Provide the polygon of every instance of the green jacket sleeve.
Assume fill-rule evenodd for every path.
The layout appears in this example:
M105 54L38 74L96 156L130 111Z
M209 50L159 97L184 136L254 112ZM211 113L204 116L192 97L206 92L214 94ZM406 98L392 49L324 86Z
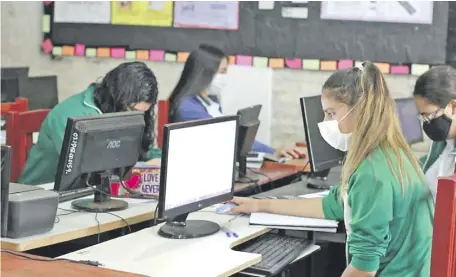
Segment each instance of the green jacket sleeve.
M341 221L344 219L344 213L341 201L340 202L339 196L340 186L336 185L330 190L329 194L324 197L323 198L322 202L324 214L326 219Z
M351 222L345 222L350 225L347 240L349 254L351 257L351 265L359 270L369 272L377 271L379 268L380 260L385 254L391 238L389 224L393 218L393 189L390 183L382 183L380 179L375 178L372 171L368 172L362 172L359 167L358 173L355 173L349 183L348 195L347 200L348 205L347 209L351 210Z
M45 134L49 137L53 147L57 152L60 155L61 150L65 133L66 125L68 117L60 116L51 112L43 124L45 127ZM40 131L40 136L41 134L41 129Z
M162 155L161 149L157 148L152 148L152 150L151 148L147 154L148 158L148 160L155 159L160 159L161 157L161 153Z

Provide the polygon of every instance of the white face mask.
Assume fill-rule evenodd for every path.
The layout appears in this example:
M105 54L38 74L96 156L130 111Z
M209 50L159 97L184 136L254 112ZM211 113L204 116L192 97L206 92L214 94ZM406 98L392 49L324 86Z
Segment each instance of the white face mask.
M219 73L215 75L211 83L208 88L208 93L211 95L215 95L219 96L222 91L226 85L227 81L226 76L226 74L219 74Z
M350 138L352 133L345 134L340 132L339 126L339 122L336 120L331 120L329 121L325 121L318 123L319 130L324 140L332 147L341 151L346 152L348 151Z
M346 118L346 117L353 109L356 105L356 103L340 121L334 120L325 121L318 123L318 128L319 126L320 133L325 141L332 147L341 151L347 152L349 148L349 144L352 133L345 134L340 131L339 127L339 123Z

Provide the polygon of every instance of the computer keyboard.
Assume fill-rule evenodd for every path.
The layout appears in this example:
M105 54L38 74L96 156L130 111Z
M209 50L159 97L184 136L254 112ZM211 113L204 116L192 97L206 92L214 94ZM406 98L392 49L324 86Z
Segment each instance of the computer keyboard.
M252 241L234 248L234 250L238 251L261 254L262 258L261 262L244 270L244 272L248 273L265 275L269 276L273 276L279 273L299 256L304 249L306 247L312 243L307 239L285 236L272 233L267 233Z
M90 187L86 187L88 188L77 189L75 190L58 192L59 194L59 203L60 203L76 199L94 194L94 189Z

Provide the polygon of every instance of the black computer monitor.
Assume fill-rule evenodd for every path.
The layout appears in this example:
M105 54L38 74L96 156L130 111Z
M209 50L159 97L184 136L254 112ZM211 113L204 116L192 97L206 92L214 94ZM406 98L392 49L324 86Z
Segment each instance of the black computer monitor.
M324 121L324 114L321 102L321 95L305 97L300 99L302 114L307 145L308 155L312 173L308 179L308 187L320 189L328 189L334 184L327 184L327 176L331 168L341 165L345 156L345 153L332 147L325 141L321 135L318 127L318 123Z
M54 186L54 191L67 191L95 186L95 199L80 199L72 202L72 208L93 212L102 212L126 209L129 203L121 200L110 199L110 186L111 180L120 181L116 177L122 182L131 169L137 162L140 154L145 124L143 112L120 112L93 116L73 117L68 118Z
M0 204L1 222L1 237L6 237L7 235L8 210L9 192L10 173L11 163L11 150L9 146L3 145L1 147L1 176L0 191L1 195L0 196L1 200Z
M1 102L13 102L17 97L21 97L23 93L27 90L27 86L29 69L28 67L10 67L6 68L1 68Z
M1 101L2 103L9 102L14 102L17 97L18 99L20 90L19 87L19 82L18 78L1 78Z
M253 144L255 140L259 127L260 123L259 119L259 115L261 111L262 105L255 105L250 107L249 107L238 110L237 114L239 117L239 124L238 141L237 154L238 168L236 176L236 183L248 183L257 182L258 179L247 176L247 155L252 149Z
M213 234L220 230L220 226L215 222L200 220L187 220L188 214L206 207L232 199L234 192L234 180L236 161L236 153L238 126L238 116L225 116L205 120L191 121L165 125L162 152L158 214L159 218L164 218L167 222L158 231L159 235L168 238L180 239L201 237Z
M424 139L421 122L418 116L418 111L414 99L412 97L408 98L396 99L396 108L402 131L403 134L407 142L411 145L417 143L422 142Z
M37 77L29 77L27 84L27 88L21 92L20 96L23 97L28 98L28 102L29 110L44 109L51 109L58 104L58 97L57 76L39 76Z

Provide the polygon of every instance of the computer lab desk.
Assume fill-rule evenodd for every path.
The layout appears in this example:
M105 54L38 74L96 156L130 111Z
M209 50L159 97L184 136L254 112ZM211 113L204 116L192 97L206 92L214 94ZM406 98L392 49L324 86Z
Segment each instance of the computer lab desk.
M142 277L142 275L133 274L95 267L96 266L92 266L62 261L56 261L48 262L38 261L16 256L8 253L1 253L1 271L0 276L9 277L63 277L61 276L70 277L78 277L82 276L87 277ZM45 259L52 260L48 258L25 254L27 256L31 258Z
M235 246L259 236L271 230L260 226L249 226L249 220L247 216L239 217L215 214L215 207L209 207L201 211L191 213L188 219L204 219L214 221L238 234L238 238L229 237L222 231L210 236L200 238L179 240L160 237L157 232L161 224L68 254L60 257L75 260L90 260L100 262L104 268L155 277L170 277L193 276L205 277L230 276L244 269L261 261L261 256L257 254L247 253L230 250ZM307 256L318 250L320 246L310 245L303 252L300 258Z
M57 223L55 223L53 230L46 233L17 239L1 238L1 249L17 251L26 251L70 241L91 236L96 234L127 227L125 221L130 225L150 221L154 219L154 212L157 204L157 200L125 199L129 204L129 208L125 210L109 213L99 213L95 219L95 213L80 212L70 213L71 207L71 201L60 203L59 206ZM269 184L297 174L297 170L284 167L272 167L264 169L256 169L253 171L261 173L257 175L260 180L257 184L239 184L235 185L235 192L249 193L249 195L257 192L256 188L261 185L263 191L267 189ZM53 183L41 185L44 189L53 189ZM93 198L93 196L89 196L86 198ZM250 193L249 188L253 190ZM250 174L256 174L251 172Z

